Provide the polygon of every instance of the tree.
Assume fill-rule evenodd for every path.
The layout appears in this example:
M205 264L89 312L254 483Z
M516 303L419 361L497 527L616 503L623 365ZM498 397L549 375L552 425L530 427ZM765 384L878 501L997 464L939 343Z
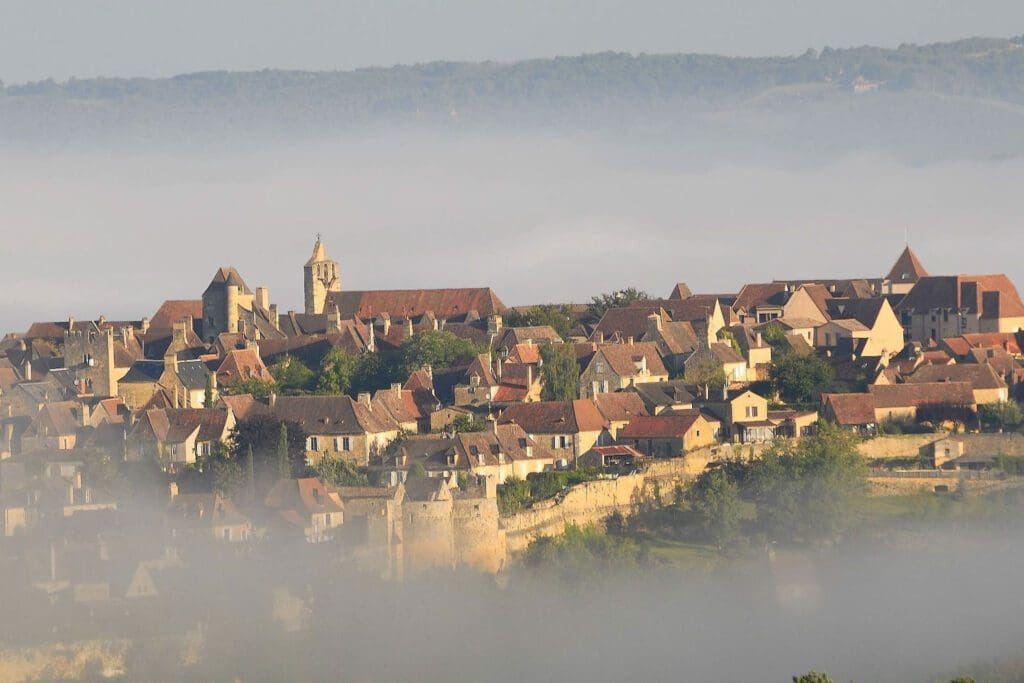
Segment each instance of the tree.
M805 541L834 538L852 523L855 503L866 489L866 468L858 450L856 436L831 425L820 423L818 433L797 442L787 441L775 444L750 466L749 477L754 498L757 504L758 521L766 531L778 538Z
M238 381L224 387L221 391L227 395L251 394L255 397L260 398L264 398L268 396L276 390L276 384L271 381L261 380L257 378L249 378L244 380Z
M979 418L984 426L1001 430L1018 428L1024 421L1024 415L1019 404L1015 401L1004 401L993 404L983 404L978 407Z
M685 364L684 375L685 384L703 388L706 394L719 390L728 383L723 364L706 348L696 352Z
M720 469L700 475L695 483L691 495L692 508L700 516L703 529L709 538L720 548L732 542L738 535L742 512L739 488L724 470Z
M487 424L485 420L465 414L458 414L447 427L455 433L463 433L482 432L487 428Z
M580 370L573 347L568 344L544 344L540 349L543 373L542 400L547 401L560 401L573 400L577 398Z
M397 376L404 380L413 372L427 365L437 368L447 368L471 362L478 354L486 353L486 349L479 346L448 331L427 331L413 336L405 340L400 347L397 368Z
M315 468L310 468L312 477L313 475L328 483L338 486L369 486L369 480L367 475L349 461L339 458L323 457Z
M292 394L310 391L315 388L317 381L317 375L300 360L290 355L285 355L268 368L275 380L279 391L286 394Z
M769 370L769 376L774 388L786 402L813 403L834 378L834 371L828 363L814 355L801 355L787 351L773 361Z
M591 302L588 306L585 318L586 322L597 323L608 309L626 307L631 303L642 300L647 300L651 298L649 294L634 287L629 287L624 289L611 292L592 297Z
M798 677L794 676L792 679L794 683L832 683L832 679L827 674L815 672L813 671Z
M525 310L510 309L505 314L505 322L509 327L551 326L562 339L567 339L576 325L576 318L570 306L559 304L546 304L534 306Z
M211 488L222 493L227 496L232 496L245 485L245 477L239 460L231 457L230 453L223 445L218 443L214 447L210 455L204 458L203 469L209 478Z
M316 387L317 393L328 394L344 394L350 391L354 375L360 358L339 347L334 347L326 355L321 363L320 374Z
M287 425L282 422L279 429L279 434L277 454L278 460L278 479L290 479L292 475L292 464L289 451L288 430Z

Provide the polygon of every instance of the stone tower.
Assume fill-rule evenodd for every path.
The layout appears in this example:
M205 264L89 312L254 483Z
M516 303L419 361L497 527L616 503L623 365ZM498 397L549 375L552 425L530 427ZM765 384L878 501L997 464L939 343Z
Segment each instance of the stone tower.
M328 258L319 234L311 257L304 266L305 314L324 314L327 297L330 292L341 292L340 270L338 263Z

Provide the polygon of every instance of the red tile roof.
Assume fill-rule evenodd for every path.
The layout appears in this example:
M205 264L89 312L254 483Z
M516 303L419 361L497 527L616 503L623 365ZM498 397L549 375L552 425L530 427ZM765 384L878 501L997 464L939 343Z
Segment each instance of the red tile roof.
M201 321L203 317L202 299L197 300L165 300L150 319L150 329L159 330L171 330L174 323L190 318L194 321Z
M895 384L889 385L870 385L868 389L874 400L877 409L918 407L930 405L974 405L975 402L971 384L967 382L935 382L929 383Z
M631 391L626 392L604 393L595 395L593 400L599 411L606 420L620 422L629 420L636 416L643 416L649 414L639 393Z
M482 317L505 311L505 306L490 288L453 288L447 289L390 290L347 291L329 293L329 302L337 305L343 318L357 317L364 319L387 313L394 317L420 316L429 311L439 318L456 317L475 310Z
M217 383L222 386L228 386L253 379L265 382L274 382L274 378L261 359L258 350L251 349L231 350L220 364L216 371Z
M898 310L913 310L920 313L935 309L963 309L972 314L978 314L984 319L1024 317L1024 305L1016 288L1006 275L1002 274L984 275L934 276L921 278L898 306Z
M826 412L830 412L837 423L844 426L862 426L876 423L874 397L868 393L852 393L850 394L823 394L821 398L823 407Z
M646 359L646 363L649 373L653 376L667 376L668 372L662 360L656 342L635 342L631 344L599 344L598 349L604 356L612 370L621 377L631 377L639 374L635 363L642 358Z

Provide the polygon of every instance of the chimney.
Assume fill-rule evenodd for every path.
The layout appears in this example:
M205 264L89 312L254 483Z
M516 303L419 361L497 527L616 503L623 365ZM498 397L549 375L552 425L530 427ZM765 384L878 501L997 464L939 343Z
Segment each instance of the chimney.
M276 392L271 392L269 395L269 407L273 410L276 406L277 396Z
M532 365L527 364L527 388L528 390L532 387L533 383L533 369Z
M413 337L414 333L413 326L413 321L411 317L406 317L405 328L406 326L405 335L408 339L409 338Z
M279 319L278 304L270 304L269 309L269 315L271 323L275 329L279 329Z
M598 344L604 343L604 335L603 331L599 331L597 332L596 333L596 340Z
M392 393L397 396L400 396L402 391L402 384L398 383L391 383L391 389Z
M385 337L389 335L391 326L391 321L389 313L382 313L380 317L382 322L383 329L383 333Z
M502 378L503 364L502 359L499 355L495 360L495 375L499 383Z
M722 388L722 401L727 403L728 399L728 385L727 383L723 383Z
M23 371L23 375L26 382L32 381L32 369L31 360L30 356L26 360L24 364Z
M75 318L69 316L68 321L68 332L70 333L72 332L75 325Z
M634 338L633 336L629 336L628 335L627 340L628 345L633 346L634 344Z
M432 326L434 331L439 331L440 327L439 326L439 322L437 318L432 316L431 318L432 322Z
M328 312L327 318L326 331L329 333L340 333L341 329L340 321L341 322L340 310L337 305L333 305Z
M263 309L269 311L270 304L269 301L269 291L267 287L257 287L256 292L256 303Z
M661 317L658 313L653 313L647 317L647 335L652 339L658 336L658 335L663 329L663 325Z
M178 495L178 486L176 482L169 482L168 487L169 501L174 501Z
M141 334L145 334L149 331L150 325L150 320L147 316L141 319Z
M122 339L126 342L134 338L134 329L131 325L122 328Z
M763 346L763 335L761 331L756 332L756 344L759 349Z
M176 409L180 408L179 399L179 390L177 386L174 389L173 403L173 407Z
M369 410L372 410L371 395L367 392L362 392L358 394L357 399L358 403Z
M488 334L493 336L499 333L503 326L503 317L497 314L493 314L488 317L487 325L488 323Z

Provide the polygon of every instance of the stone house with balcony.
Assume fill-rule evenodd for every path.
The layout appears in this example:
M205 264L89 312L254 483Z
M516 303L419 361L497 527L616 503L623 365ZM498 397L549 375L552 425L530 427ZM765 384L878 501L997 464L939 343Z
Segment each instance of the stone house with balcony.
M656 342L634 342L618 344L597 344L596 350L580 375L579 386L579 395L583 398L588 398L600 393L615 392L640 383L667 381L670 376L662 360Z

